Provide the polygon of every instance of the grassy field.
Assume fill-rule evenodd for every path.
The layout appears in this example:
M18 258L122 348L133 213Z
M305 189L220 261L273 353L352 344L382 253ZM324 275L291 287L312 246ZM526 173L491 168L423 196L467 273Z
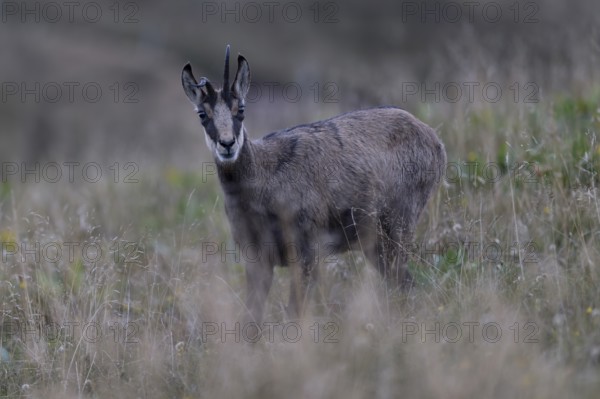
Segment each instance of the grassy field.
M483 0L471 20L464 2L391 0L363 1L295 0L304 12L300 21L289 21L279 1L272 22L264 6L260 22L238 0L214 1L97 1L103 17L95 22L77 5L73 22L68 20L68 2L1 1L0 63L0 398L271 398L597 398L600 391L600 74L600 3L594 0ZM377 273L358 252L321 258L319 284L303 320L289 320L283 310L288 298L290 269L277 268L265 315L266 328L259 342L238 322L244 311L246 249L234 247L223 207L223 195L197 119L180 86L181 67L190 60L196 73L220 85L224 50L227 43L248 58L259 97L247 103L245 124L251 137L360 108L390 104L405 108L437 130L449 154L444 178L420 220L409 264L417 286L400 294L387 291ZM300 101L286 99L281 89L289 83L304 90ZM65 90L60 101L52 102L53 88L77 84L72 101ZM88 83L104 90L98 102L90 101L82 89ZM504 11L497 22L481 11ZM423 6L438 10L425 16L413 8ZM462 7L462 19L451 20L457 4ZM61 21L52 21L57 4L63 12ZM501 100L494 97L494 87L502 88Z
M244 308L243 250L236 252L231 240L216 176L206 171L191 172L171 168L153 173L136 172L126 180L127 165L104 169L103 178L94 183L75 177L74 181L4 182L0 190L2 266L0 270L1 328L0 395L7 397L208 397L380 397L461 398L465 397L530 398L596 397L600 387L600 287L599 264L600 204L598 193L600 158L600 121L599 94L591 91L581 96L551 96L532 104L477 104L451 120L425 108L417 115L437 128L447 147L449 163L444 180L421 221L410 264L418 286L399 296L387 295L378 276L358 253L322 259L320 284L304 321L287 320L283 310L289 284L289 270L278 268L265 319L272 327L257 344L236 323Z

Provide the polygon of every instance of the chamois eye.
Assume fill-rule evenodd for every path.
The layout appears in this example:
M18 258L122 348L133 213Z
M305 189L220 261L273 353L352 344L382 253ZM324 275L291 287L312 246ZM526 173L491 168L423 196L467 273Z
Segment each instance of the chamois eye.
M241 120L244 118L244 106L239 106L238 109L237 114L237 118Z
M199 112L198 110L198 115L201 120L205 120L207 116L207 115L204 111L200 110Z

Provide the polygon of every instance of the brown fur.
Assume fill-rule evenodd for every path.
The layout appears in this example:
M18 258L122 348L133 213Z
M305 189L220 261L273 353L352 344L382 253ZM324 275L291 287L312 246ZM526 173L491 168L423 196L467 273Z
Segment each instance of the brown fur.
M243 127L233 133L240 146L233 161L226 162L215 155L220 180L225 196L225 209L232 228L234 239L241 247L245 256L247 282L247 305L251 319L260 324L264 306L272 281L274 265L293 266L295 277L291 287L288 311L291 316L302 315L307 291L316 275L316 267L324 255L360 248L388 282L396 286L409 285L412 280L406 266L408 245L412 242L415 226L424 207L441 178L446 159L444 147L433 130L404 110L392 107L385 107L347 113L327 120L275 132L255 141L249 140ZM232 118L236 116L238 100L243 101L238 82L242 79L249 85L249 69L245 60L240 55L238 73L231 89L235 105L230 107ZM187 82L195 81L187 65L182 78L187 94L191 89ZM219 127L205 125L205 130L215 128L211 136L231 135L231 131L219 132ZM216 102L228 100L217 95ZM230 123L222 125L231 129ZM203 102L195 101L197 107Z

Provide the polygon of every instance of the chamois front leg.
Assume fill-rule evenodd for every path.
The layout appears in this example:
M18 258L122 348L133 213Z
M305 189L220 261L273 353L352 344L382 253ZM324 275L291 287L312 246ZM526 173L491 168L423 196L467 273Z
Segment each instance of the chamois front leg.
M263 314L266 301L272 284L274 267L270 264L263 262L258 262L246 261L246 268L247 297L246 302L247 312L246 323L254 322L260 327L263 320Z

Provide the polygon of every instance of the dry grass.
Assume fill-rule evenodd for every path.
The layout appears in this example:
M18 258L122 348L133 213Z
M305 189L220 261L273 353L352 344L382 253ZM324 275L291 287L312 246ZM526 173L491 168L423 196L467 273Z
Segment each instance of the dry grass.
M105 397L117 393L121 397L415 397L432 398L595 397L600 387L600 298L598 269L600 212L597 188L600 150L595 137L600 128L595 96L543 102L523 113L515 107L500 111L486 106L468 111L461 125L440 128L449 150L449 158L464 174L448 176L422 220L411 268L419 283L413 291L390 297L359 254L327 258L321 269L321 281L307 317L301 321L287 321L283 311L290 271L278 268L265 320L280 324L255 345L247 345L243 330L235 333L235 324L243 310L244 274L234 254L223 251L233 248L222 208L222 198L213 175L205 183L201 174L169 170L161 174L139 175L139 184L116 184L105 179L98 183L4 184L2 191L1 335L0 394L9 397ZM478 165L494 163L502 175L493 184ZM213 256L213 244L226 246ZM467 154L457 149L467 142ZM56 262L56 247L63 256Z

